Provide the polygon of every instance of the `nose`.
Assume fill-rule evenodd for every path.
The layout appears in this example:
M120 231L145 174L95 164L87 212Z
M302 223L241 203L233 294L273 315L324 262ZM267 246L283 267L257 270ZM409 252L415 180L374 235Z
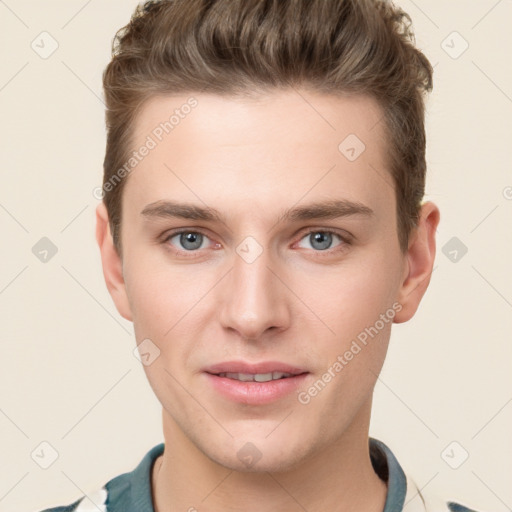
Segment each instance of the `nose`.
M287 288L282 282L287 280L280 273L278 265L272 259L268 250L264 250L254 261L245 259L237 253L234 257L233 269L226 277L226 282L222 288L220 300L220 321L224 329L234 331L243 339L256 342L273 336L277 333L288 328L291 316L286 292Z

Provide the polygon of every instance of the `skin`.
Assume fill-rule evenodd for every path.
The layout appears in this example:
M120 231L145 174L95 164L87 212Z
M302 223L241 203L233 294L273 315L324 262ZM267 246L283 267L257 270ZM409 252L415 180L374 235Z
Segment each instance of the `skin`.
M171 131L129 175L123 195L121 239L123 258L115 251L103 202L97 209L97 235L107 287L121 316L133 322L137 343L148 338L160 349L160 356L144 369L163 410L164 453L153 466L152 485L155 510L264 511L383 510L387 488L372 469L368 449L368 433L373 389L386 355L392 322L387 323L308 404L299 403L297 392L309 389L350 347L352 341L395 304L394 322L405 322L413 316L428 285L435 255L435 233L440 214L433 203L424 203L417 229L411 233L408 250L401 251L398 241L395 194L385 160L386 144L380 106L372 99L364 96L336 97L303 91L271 91L250 99L197 94L198 106ZM231 401L214 390L202 371L207 365L231 360L285 362L309 371L300 390L267 405L249 405ZM348 215L333 219L279 220L285 209L331 200L342 200L366 206L373 213ZM140 214L148 206L164 199L214 208L223 215L223 222L173 218L157 218ZM152 97L136 120L134 148L141 146L150 132L189 96ZM356 134L367 148L353 163L337 149L348 134ZM188 251L170 231L180 228L205 234L200 248ZM235 251L248 235L255 239L263 252L250 264ZM236 454L249 441L262 456L251 468ZM335 232L327 249L322 250L308 232Z

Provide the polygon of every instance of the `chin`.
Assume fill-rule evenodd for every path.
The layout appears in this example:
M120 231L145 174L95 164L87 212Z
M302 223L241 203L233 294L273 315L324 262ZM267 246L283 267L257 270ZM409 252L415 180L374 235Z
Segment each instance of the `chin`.
M275 473L291 471L299 465L300 465L300 461L295 457L284 458L276 457L264 457L252 463L241 461L236 457L227 458L224 455L223 460L215 460L215 462L230 470L242 473L252 473L256 474L265 473Z
M273 473L290 471L302 464L307 456L307 452L303 444L296 445L289 442L285 445L285 440L276 438L273 443L266 439L256 438L253 442L246 439L232 439L229 448L225 447L212 453L211 449L203 452L207 456L216 463L228 469L239 472L246 473L261 473L268 472Z

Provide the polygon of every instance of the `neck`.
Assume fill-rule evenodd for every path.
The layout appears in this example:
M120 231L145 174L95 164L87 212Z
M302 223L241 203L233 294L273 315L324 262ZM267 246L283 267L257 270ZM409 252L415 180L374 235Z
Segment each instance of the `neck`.
M277 510L318 512L327 510L339 512L355 510L364 510L370 512L382 512L386 498L387 487L374 471L369 457L368 438L368 429L361 429L361 425L351 426L333 445L303 461L291 470L277 472L242 472L231 470L211 460L192 443L164 411L164 427L165 449L153 466L152 484L155 512L165 512L207 510L213 512L226 512L243 510L249 512L269 512Z

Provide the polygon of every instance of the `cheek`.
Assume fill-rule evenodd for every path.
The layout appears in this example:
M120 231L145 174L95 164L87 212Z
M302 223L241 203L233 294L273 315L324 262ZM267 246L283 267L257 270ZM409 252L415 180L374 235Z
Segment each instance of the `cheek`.
M332 338L342 343L355 337L368 326L372 325L391 308L388 316L393 314L393 304L398 291L398 271L387 266L382 259L374 258L361 261L355 264L340 267L322 276L318 275L312 282L308 282L308 289L318 290L309 296L310 304L335 334ZM306 294L307 290L305 286L302 293Z
M396 287L396 270L392 271L380 257L372 257L365 260L361 260L351 268L340 268L324 280L315 280L316 284L323 285L324 294L316 294L315 310L334 333L328 333L319 339L320 344L317 352L320 362L315 382L308 389L303 389L301 397L312 417L322 415L326 431L337 431L346 427L348 422L367 401L385 359L393 318L397 311L393 306Z
M337 298L335 306L329 309L330 320L337 334L335 343L330 346L330 366L341 356L342 369L334 387L339 386L355 395L359 394L362 399L369 388L373 386L385 358L394 317L401 307L396 301L399 285L400 268L398 255L376 251L372 256L359 261L350 272L344 272L339 280L333 280L334 284L330 290L330 296Z
M136 256L126 262L125 273L126 288L132 311L134 329L137 343L149 338L160 350L159 362L174 373L182 373L191 363L191 355L201 348L200 342L204 337L200 329L210 320L208 306L211 300L208 296L218 278L209 270L194 271L193 266L167 264Z
M155 261L133 251L130 260L126 261L125 270L126 291L132 309L134 326L147 331L158 338L162 338L168 335L180 318L184 317L204 293L200 280L184 266L173 267L164 263Z
M178 305L177 295L175 291L168 287L166 281L154 280L150 274L144 271L144 279L126 279L127 287L127 292L132 311L134 328L136 333L137 341L141 338L161 339L172 326L172 322L174 315L172 313Z

